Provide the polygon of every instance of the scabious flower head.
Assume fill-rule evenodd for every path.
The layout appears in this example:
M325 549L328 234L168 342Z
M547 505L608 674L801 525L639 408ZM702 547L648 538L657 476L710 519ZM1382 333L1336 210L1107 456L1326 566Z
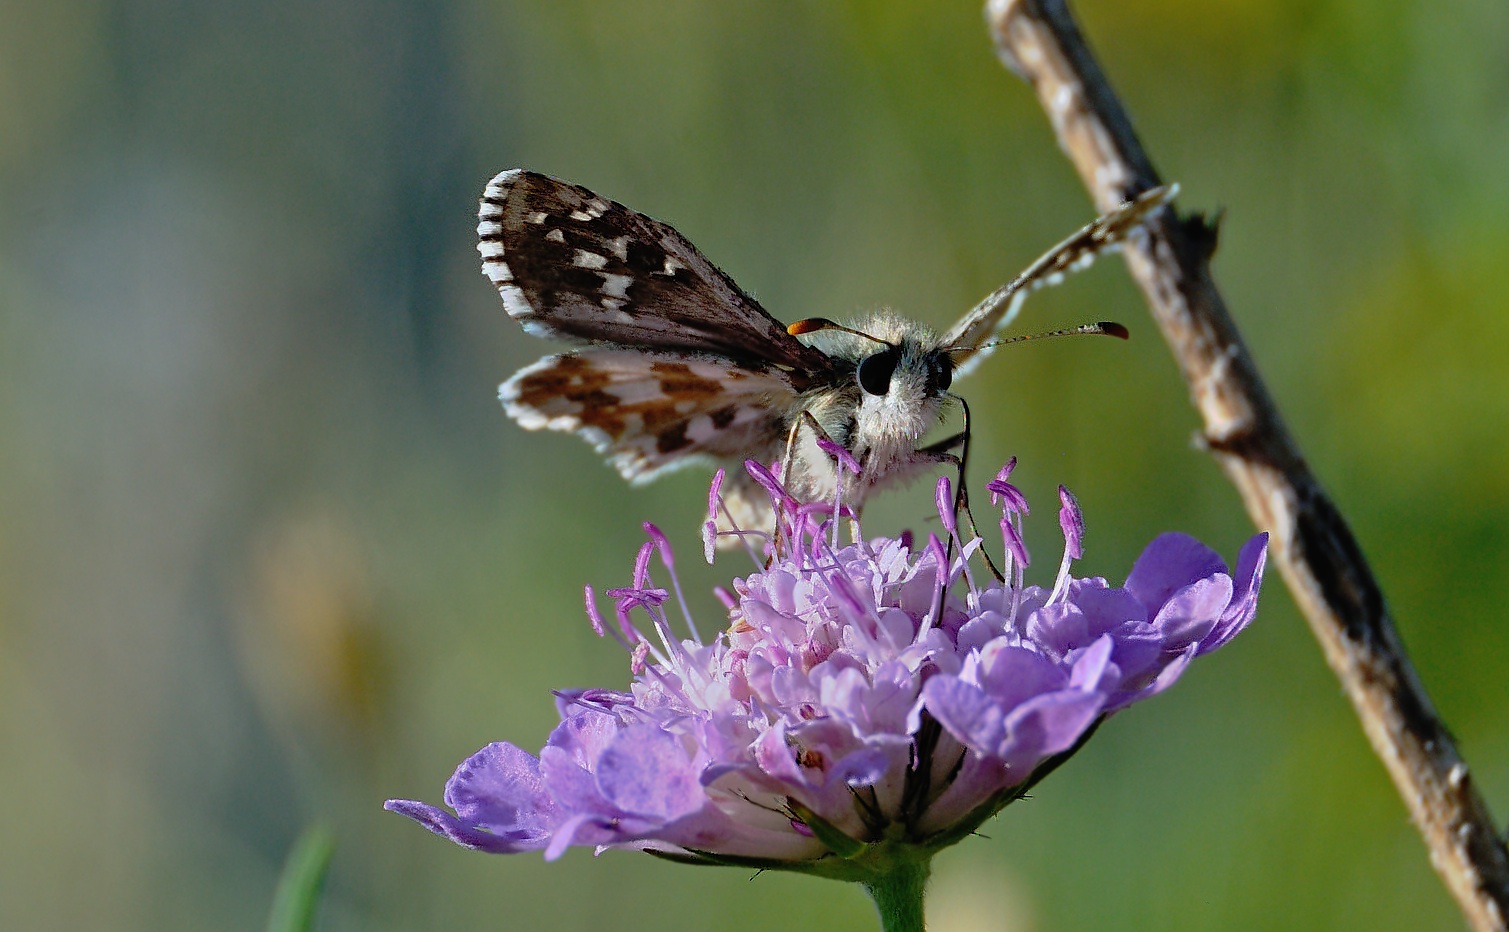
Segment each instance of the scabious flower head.
M970 565L981 540L961 540L946 479L939 482L937 501L947 539L872 539L840 546L836 526L853 518L837 503L798 503L757 462L746 466L777 504L779 523L762 568L733 583L723 630L705 641L681 611L685 634L667 611L677 584L670 544L652 525L636 561L631 585L606 591L615 611L605 619L589 587L586 608L596 632L616 639L630 655L632 682L627 690L581 689L556 692L561 721L538 756L503 742L488 745L460 765L445 789L447 810L407 799L385 804L461 845L491 852L541 851L552 860L573 845L634 848L688 861L787 869L862 881L961 839L1073 753L1106 716L1170 686L1193 658L1229 642L1254 616L1267 538L1258 534L1239 551L1234 573L1212 550L1185 534L1163 534L1148 545L1121 586L1069 572L1081 552L1085 524L1073 495L1060 488L1065 554L1048 588L1024 582L1028 555L1020 531L1028 500L1008 480L1014 460L986 488L1002 512L1003 580ZM650 562L658 554L672 589L655 585ZM709 503L720 510L719 475Z

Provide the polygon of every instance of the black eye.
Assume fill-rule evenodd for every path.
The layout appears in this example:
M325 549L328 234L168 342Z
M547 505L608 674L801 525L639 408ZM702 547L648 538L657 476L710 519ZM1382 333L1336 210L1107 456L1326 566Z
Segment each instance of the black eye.
M938 354L930 359L932 389L936 391L944 391L950 387L954 368L951 357L942 354Z
M864 392L870 395L883 396L888 393L891 378L898 362L899 354L895 349L888 349L867 357L860 362L857 373L858 380Z

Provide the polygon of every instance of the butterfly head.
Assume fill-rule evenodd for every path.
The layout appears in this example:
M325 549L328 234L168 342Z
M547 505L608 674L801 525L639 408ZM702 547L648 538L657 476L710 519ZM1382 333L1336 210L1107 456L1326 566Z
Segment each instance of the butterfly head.
M798 321L788 329L795 335L827 331L818 343L831 356L853 364L853 388L857 388L853 439L861 446L914 441L937 422L955 370L952 356L929 328L884 311L852 328L820 318Z

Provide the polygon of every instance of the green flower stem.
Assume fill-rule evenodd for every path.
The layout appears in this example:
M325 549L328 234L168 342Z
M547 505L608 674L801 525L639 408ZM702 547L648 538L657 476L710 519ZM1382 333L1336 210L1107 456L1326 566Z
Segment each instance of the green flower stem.
M882 932L921 932L925 929L924 914L924 896L926 883L930 872L930 859L899 862L893 870L871 881L864 882L863 886L874 902L880 914Z
M301 835L287 859L275 893L273 906L266 927L269 932L306 932L313 928L321 892L334 851L334 842L329 830L316 824Z

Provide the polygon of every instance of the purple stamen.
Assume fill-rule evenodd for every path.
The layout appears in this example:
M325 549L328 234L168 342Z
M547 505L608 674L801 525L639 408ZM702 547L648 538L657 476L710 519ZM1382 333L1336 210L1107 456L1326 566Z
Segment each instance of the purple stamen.
M947 476L940 476L935 487L935 506L943 526L950 536L956 538L958 534L957 515L954 510L954 505L951 484Z
M1019 566L1027 566L1030 562L1028 552L1018 529L1013 522L1013 513L1004 511L1000 523L1003 539L1003 546L1009 556L1015 560Z
M648 585L648 564L653 548L653 541L646 541L640 548L637 554L632 578L634 587L643 588Z
M701 644L700 635L687 607L687 603L680 585L679 576L675 570L673 554L668 540L654 523L646 522L642 526L660 554L662 563L668 574L683 618L694 640Z
M1081 559L1083 554L1082 545L1084 526L1082 513L1076 498L1065 486L1060 485L1058 489L1061 505L1059 520L1066 542L1066 547L1072 559Z
M1005 511L1010 513L1029 514L1030 509L1026 498L1020 490L1006 480L1016 467L1016 459L1014 455L986 487L993 504L1001 505Z
M725 472L724 468L719 468L715 473L709 488L707 511L709 518L715 520L721 503L721 488L725 480Z
M584 586L585 608L593 631L600 637L605 636L607 631L595 601L595 594L591 584Z
M716 550L719 533L715 519L711 519L702 523L701 534L705 561L711 566L715 561Z
M944 594L951 574L946 550L938 537L930 533L928 537L927 550L931 552L934 558L935 590L929 610L921 623L924 629L937 625L940 621Z
M780 481L765 465L754 459L747 459L744 464L747 472L776 502L793 507L798 503L789 495Z
M835 458L840 468L848 470L852 474L858 475L861 470L860 464L850 451L842 445L825 437L819 437L817 441L819 448L829 455Z

